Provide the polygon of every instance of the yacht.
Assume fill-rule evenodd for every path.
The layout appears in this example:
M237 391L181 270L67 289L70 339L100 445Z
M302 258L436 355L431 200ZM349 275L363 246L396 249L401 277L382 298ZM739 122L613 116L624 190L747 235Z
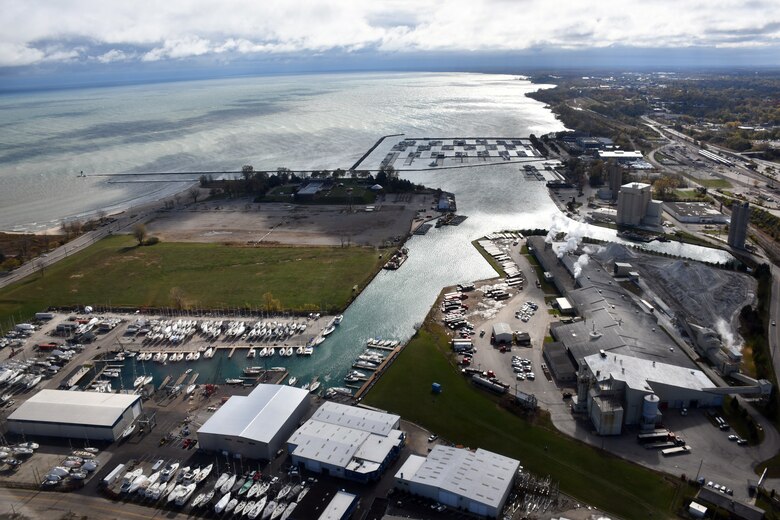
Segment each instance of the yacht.
M338 316L334 317L332 324L336 326L340 325L343 319L343 315L336 315Z
M220 514L224 511L231 499L230 493L227 493L220 499L214 507L215 513Z
M143 383L145 378L144 376L140 376L135 379L133 386L136 388L142 385L143 385Z
M257 352L255 348L253 347L249 349L247 354L247 358L251 359L255 358Z
M295 386L297 382L297 377L293 376L291 377L290 377L288 381L288 385L293 386Z

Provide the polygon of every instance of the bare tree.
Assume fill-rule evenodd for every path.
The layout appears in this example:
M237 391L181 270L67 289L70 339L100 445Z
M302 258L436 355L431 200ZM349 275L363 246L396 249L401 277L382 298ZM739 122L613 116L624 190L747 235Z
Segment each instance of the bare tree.
M138 242L139 246L143 245L144 241L147 236L147 230L145 224L140 223L133 226L133 235Z
M194 203L197 203L198 199L200 195L200 189L196 186L194 186L189 189L188 194Z

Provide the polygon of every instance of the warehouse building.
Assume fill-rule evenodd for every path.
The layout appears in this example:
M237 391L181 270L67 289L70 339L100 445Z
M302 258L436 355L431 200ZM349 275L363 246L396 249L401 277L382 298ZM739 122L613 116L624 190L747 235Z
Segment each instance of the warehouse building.
M492 326L492 335L491 337L493 344L501 344L499 343L511 344L513 341L513 333L510 327L507 323L503 322L499 322Z
M140 395L54 390L42 390L21 405L7 418L8 430L13 433L28 436L41 436L108 441L116 441L125 429L142 413L142 404Z
M237 456L255 459L272 459L285 440L299 424L309 407L309 393L305 390L285 385L259 384L248 396L232 396L197 432L199 447L204 450L229 453Z
M436 445L426 457L411 455L395 475L396 488L413 494L431 499L451 508L465 510L473 514L493 518L499 516L513 488L515 479L520 465L519 461L482 449L471 451L466 449Z
M713 224L721 224L729 222L727 217L722 213L704 202L664 202L664 208L669 214L679 222L688 223Z
M295 465L316 473L321 473L361 482L377 481L386 468L398 455L405 442L405 435L400 429L400 416L358 407L354 407L326 401L307 422L295 431L288 441L288 450Z

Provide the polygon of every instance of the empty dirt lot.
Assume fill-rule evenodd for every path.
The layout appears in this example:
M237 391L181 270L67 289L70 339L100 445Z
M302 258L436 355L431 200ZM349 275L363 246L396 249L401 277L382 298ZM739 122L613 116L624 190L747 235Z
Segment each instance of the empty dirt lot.
M381 246L388 242L407 235L416 217L425 215L426 210L429 217L435 216L430 208L433 201L433 195L388 195L385 200L378 200L368 212L366 206L354 206L350 212L348 206L332 205L300 205L280 203L254 203L247 199L209 201L190 205L185 208L160 213L146 225L149 233L167 242L221 242L337 246L349 244Z

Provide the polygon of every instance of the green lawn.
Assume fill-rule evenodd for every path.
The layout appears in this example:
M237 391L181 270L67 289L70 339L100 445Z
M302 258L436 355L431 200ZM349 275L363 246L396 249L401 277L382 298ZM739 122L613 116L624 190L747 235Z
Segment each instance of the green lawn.
M342 311L351 299L355 285L362 289L386 260L389 251L381 250L382 259L373 248L287 247L239 247L216 244L182 243L160 243L154 246L136 247L134 239L128 236L114 236L100 241L85 250L46 269L43 275L35 274L16 284L0 290L0 327L27 319L34 313L50 306L83 305L143 306L166 307L182 303L188 307L223 308L265 308L267 302L263 295L270 293L283 309Z
M720 178L715 177L709 178L704 178L696 177L689 175L684 175L688 178L697 184L701 186L705 187L709 189L727 189L732 188L732 184L728 180Z
M623 518L647 518L650 512L654 518L669 518L679 501L680 488L677 480L646 469L566 437L547 427L532 424L499 406L495 398L471 386L450 361L445 333L441 327L426 323L401 354L398 359L365 398L365 403L396 413L437 433L451 442L474 448L479 447L517 458L524 467L539 475L550 475L559 482L562 491ZM431 393L431 382L441 383L443 391L438 396Z

